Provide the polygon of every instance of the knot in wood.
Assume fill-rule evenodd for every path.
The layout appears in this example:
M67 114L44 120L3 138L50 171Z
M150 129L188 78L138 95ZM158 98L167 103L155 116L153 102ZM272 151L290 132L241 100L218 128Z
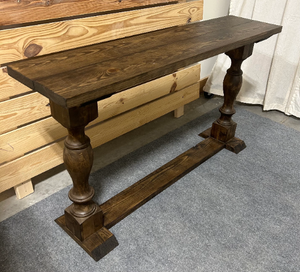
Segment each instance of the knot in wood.
M116 68L111 68L105 71L107 72L105 74L108 76L112 74L114 74L118 72L119 70Z
M33 57L39 54L40 52L43 48L42 46L35 44L31 44L25 49L24 54L27 58Z
M44 5L46 6L50 6L52 3L52 1L50 0L46 0Z

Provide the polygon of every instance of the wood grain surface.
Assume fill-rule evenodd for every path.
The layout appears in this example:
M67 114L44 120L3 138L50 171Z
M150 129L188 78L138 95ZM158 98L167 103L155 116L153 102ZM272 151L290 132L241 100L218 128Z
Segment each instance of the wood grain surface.
M3 102L0 102L0 134L14 129L19 126L42 118L50 115L50 110L48 106L50 100L43 96L38 93L31 93L31 94L16 98L7 100Z
M173 72L181 68L218 54L252 43L257 42L281 31L282 27L232 16L227 16L221 18L175 27L117 40L55 54L13 63L8 65L8 74L51 99L56 103L68 107L74 107L93 100L98 100L102 98Z
M203 11L202 0L199 1L149 8L96 16L56 22L4 30L0 31L0 64L14 61L38 55L42 55L78 47L84 46L115 39L156 30L190 22L201 20Z
M14 25L38 21L42 21L73 16L76 16L85 14L94 13L131 8L164 3L175 2L174 0L117 0L74 0L18 0L20 1L12 0L0 0L0 26Z
M1 67L3 68L0 68L0 102L6 100L7 100L12 97L16 96L20 94L25 93L32 91L32 90L27 87L11 77L7 74L7 70L5 67Z
M88 125L91 126L149 102L169 94L183 89L198 82L200 78L200 64L181 70L178 72L158 79L114 95L104 100L98 101L98 109L99 117ZM51 117L49 117L19 128L7 133L0 135L0 163L7 162L22 156L31 151L52 143L66 136L68 131ZM17 98L19 108L14 107L16 100L9 100L11 107L7 108L6 114L1 115L1 102L0 105L0 117L3 122L0 122L0 129L5 130L20 126L25 123L35 120L36 115L32 108L40 104L41 116L50 116L50 108L46 106L49 102L48 99L37 93ZM18 113L20 106L22 109L22 119Z
M86 133L90 138L93 147L96 147L130 131L167 113L172 111L181 106L191 102L199 97L199 83L198 83L180 91L170 94L170 96L159 99L146 104L138 108L100 123L87 129ZM0 164L0 173L4 173L0 177L0 192L4 191L52 168L63 163L62 153L63 155L64 139L48 145L10 162L2 164Z

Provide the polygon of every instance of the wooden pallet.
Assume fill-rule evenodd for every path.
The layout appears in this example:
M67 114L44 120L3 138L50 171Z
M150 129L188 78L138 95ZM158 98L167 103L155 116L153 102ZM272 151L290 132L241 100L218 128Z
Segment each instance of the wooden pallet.
M0 64L89 45L169 27L202 20L203 1L192 1L194 2L157 0L139 1L135 0L121 1L106 0L102 1L88 0L61 1L47 7L44 1L28 1L19 3L9 0L0 5ZM30 179L62 163L63 139L67 133L50 115L49 101L39 94L8 76L6 67L2 67L0 73L0 192L14 187L19 199L34 191ZM199 97L200 64L179 71L113 96L108 99L98 102L99 117L91 123L87 129L87 134L91 138L92 146L96 147L159 117L174 110L176 118L183 114L183 106ZM99 135L98 131L105 131L105 134Z

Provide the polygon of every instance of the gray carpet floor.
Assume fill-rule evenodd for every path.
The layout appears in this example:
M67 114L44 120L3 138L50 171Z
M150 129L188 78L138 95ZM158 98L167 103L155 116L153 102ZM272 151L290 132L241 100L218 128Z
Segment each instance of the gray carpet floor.
M237 136L246 142L247 148L237 155L226 150L222 151L187 175L115 226L111 229L120 245L99 262L94 261L71 239L66 235L54 221L70 203L67 197L68 187L27 209L0 223L0 272L69 271L75 272L96 271L106 272L187 271L229 272L242 271L289 271L300 272L300 176L299 172L300 158L300 140L299 133L269 120L242 110L237 107L237 113L233 119L238 122ZM145 146L100 170L91 176L91 183L95 188L98 202L103 202L199 142L201 138L196 135L207 128L220 114L215 110Z

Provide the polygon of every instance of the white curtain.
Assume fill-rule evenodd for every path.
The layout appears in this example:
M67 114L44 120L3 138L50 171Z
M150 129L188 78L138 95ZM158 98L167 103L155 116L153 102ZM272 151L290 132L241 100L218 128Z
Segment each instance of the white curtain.
M263 110L279 110L289 115L293 115L300 118L300 0L231 0L230 9L230 14L274 24L283 25L283 30L281 34L272 37L255 45L253 55L248 58L242 65L243 75L243 84L237 100L241 102L263 105ZM211 93L222 95L222 82L227 69L230 67L230 61L228 57L223 54L218 57L204 90Z

